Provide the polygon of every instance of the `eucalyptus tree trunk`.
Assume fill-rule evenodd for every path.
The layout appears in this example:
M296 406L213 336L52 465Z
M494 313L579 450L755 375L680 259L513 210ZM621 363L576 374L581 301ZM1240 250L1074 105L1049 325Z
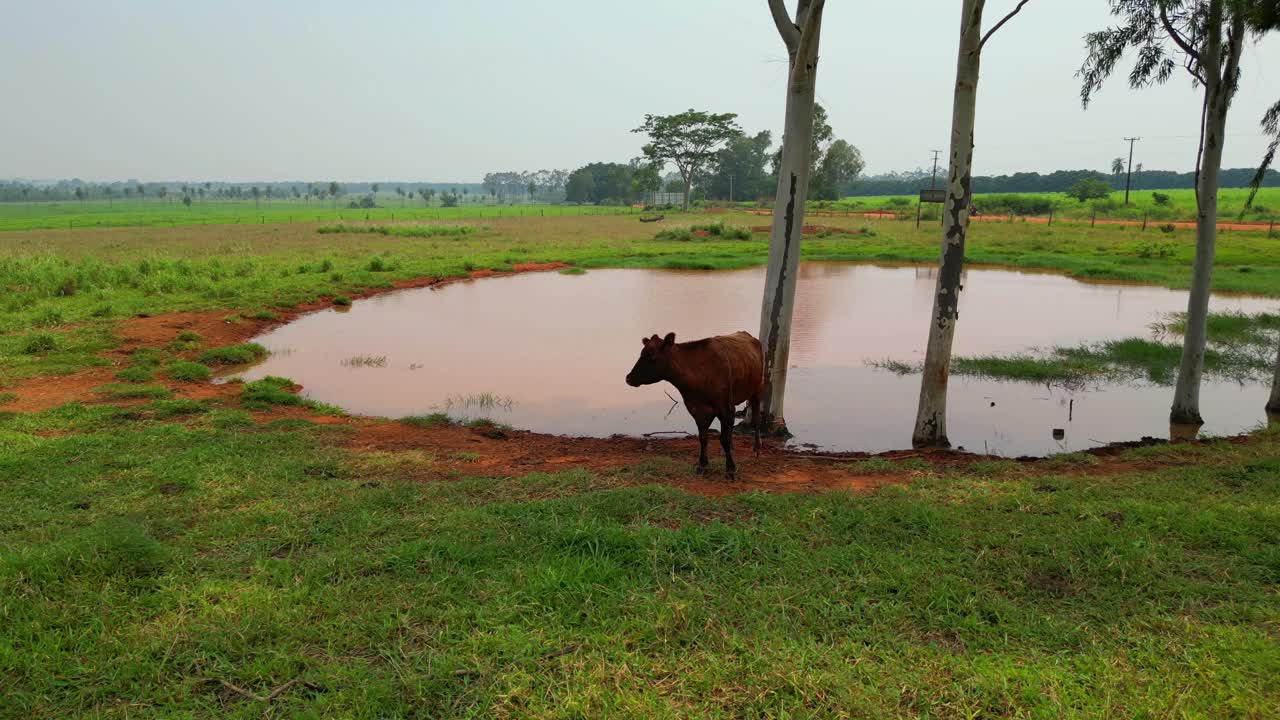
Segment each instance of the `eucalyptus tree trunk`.
M1207 337L1207 319L1216 241L1219 180L1228 110L1236 88L1236 75L1244 37L1244 21L1239 15L1234 15L1228 46L1224 50L1222 32L1223 0L1213 0L1210 5L1206 40L1201 58L1205 89L1202 150L1199 160L1199 174L1196 188L1198 205L1195 255L1182 354L1170 419L1173 424L1202 425L1203 421L1200 411L1199 399Z
M780 34L788 50L789 61L783 146L778 171L778 183L771 229L767 272L762 305L760 337L764 353L763 421L770 431L785 431L784 399L789 359L789 350L802 232L809 181L819 40L824 0L798 0L795 23L788 16L782 0L769 0L769 6Z
M944 212L940 262L912 445L919 447L950 447L946 425L947 392L954 334L958 313L965 244L969 223L969 211L972 197L971 182L977 91L979 78L982 42L982 18L985 0L963 0L961 29L954 94L947 196Z
M1266 408L1267 412L1273 414L1280 414L1280 352L1278 352L1270 398Z

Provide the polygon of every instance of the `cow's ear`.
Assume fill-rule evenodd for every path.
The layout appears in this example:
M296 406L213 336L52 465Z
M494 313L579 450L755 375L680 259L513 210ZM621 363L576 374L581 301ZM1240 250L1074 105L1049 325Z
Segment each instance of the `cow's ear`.
M676 333L672 332L667 334L663 340L663 344L664 348L669 348L674 344L675 340L675 334Z
M641 338L642 346L647 346L651 339L647 338Z

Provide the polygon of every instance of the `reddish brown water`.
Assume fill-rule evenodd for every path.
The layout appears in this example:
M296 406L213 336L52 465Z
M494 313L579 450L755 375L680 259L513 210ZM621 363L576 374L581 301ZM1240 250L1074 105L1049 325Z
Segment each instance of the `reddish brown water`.
M595 436L693 430L692 420L666 396L679 396L668 384L632 389L622 380L640 352L640 337L674 331L681 341L758 327L763 269L727 272L600 270L577 276L543 273L461 282L434 289L405 290L358 301L347 312L314 312L257 339L274 354L244 377L285 376L303 385L307 396L361 414L397 417L444 411L460 417L489 417L511 425L546 433ZM900 376L868 366L867 362L892 359L915 363L922 358L934 284L932 272L924 268L814 263L801 266L786 414L796 442L833 450L878 451L908 447L919 388L919 376ZM1148 325L1185 308L1185 292L1149 287L1089 284L1054 275L983 269L968 271L954 351L967 356L1021 351L1033 347L1149 335ZM951 382L949 426L951 441L970 450L1016 455L1067 451L1146 436L1167 436L1170 387L1105 384L1081 390L956 377ZM1267 391L1262 385L1206 382L1201 400L1209 434L1233 434L1261 424ZM1275 311L1275 300L1214 297L1213 310ZM362 366L350 360L361 355L386 358L382 366ZM1054 440L1053 429L1065 429L1065 439Z

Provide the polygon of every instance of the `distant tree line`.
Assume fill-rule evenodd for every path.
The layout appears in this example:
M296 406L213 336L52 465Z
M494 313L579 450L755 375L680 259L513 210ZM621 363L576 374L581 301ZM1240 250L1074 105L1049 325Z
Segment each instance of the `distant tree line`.
M1124 174L1110 174L1089 170L1061 170L1046 174L1033 172L996 176L973 176L973 193L1047 193L1068 192L1070 188L1083 180L1095 180L1107 183L1111 188L1123 190L1125 179ZM863 178L852 185L849 195L879 196L894 195L915 195L919 190L930 186L931 172L925 169L908 172L880 175ZM1194 172L1156 171L1135 169L1132 188L1138 190L1191 189L1194 185ZM1222 169L1220 187L1233 188L1248 187L1256 172L1256 168ZM1272 170L1267 173L1263 186L1270 187L1280 186L1280 173ZM945 186L946 178L939 176L938 187Z
M545 202L558 202L563 200L570 173L566 170L540 170L538 171L518 171L492 172L485 175L481 185L493 201L499 204L540 201Z
M54 182L0 181L0 202L19 202L157 201L190 204L206 201L251 201L258 203L286 200L303 201L332 201L348 195L374 196L385 188L390 188L404 202L420 197L427 191L432 198L449 196L461 201L470 195L480 202L485 192L481 183L386 183L378 182L338 183L334 181L316 182L229 183L225 182L143 182L135 181L93 182L74 179Z

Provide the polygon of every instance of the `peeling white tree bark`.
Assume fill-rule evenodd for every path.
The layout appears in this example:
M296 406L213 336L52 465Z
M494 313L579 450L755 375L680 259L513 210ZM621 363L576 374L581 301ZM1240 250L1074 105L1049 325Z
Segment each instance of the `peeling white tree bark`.
M977 91L980 69L982 38L982 18L985 0L964 0L954 94L947 198L944 211L940 264L932 313L913 442L916 447L949 447L946 423L947 391L954 334L958 313L965 244L969 223L969 211L972 197L971 182Z
M1197 188L1198 211L1196 248L1181 361L1169 421L1174 424L1203 425L1199 404L1200 389L1206 347L1208 309L1216 242L1219 180L1228 111L1235 91L1234 79L1243 43L1244 24L1242 19L1235 17L1224 56L1222 32L1222 0L1214 0L1211 5L1207 39L1200 59L1205 83L1204 137Z
M1270 397L1266 409L1269 413L1276 414L1280 414L1280 351L1278 351Z
M785 431L784 400L801 240L811 163L810 153L821 20L825 0L798 0L795 23L790 20L782 0L769 0L769 7L789 54L789 64L783 146L778 173L778 184L770 237L768 265L762 305L760 337L764 352L765 388L762 405L763 420L771 431Z

